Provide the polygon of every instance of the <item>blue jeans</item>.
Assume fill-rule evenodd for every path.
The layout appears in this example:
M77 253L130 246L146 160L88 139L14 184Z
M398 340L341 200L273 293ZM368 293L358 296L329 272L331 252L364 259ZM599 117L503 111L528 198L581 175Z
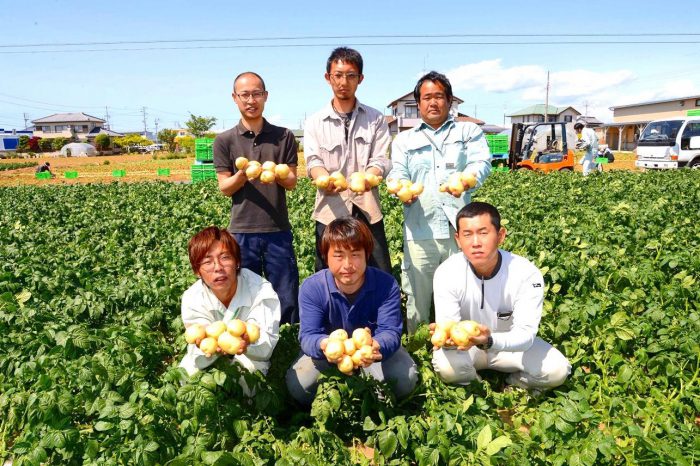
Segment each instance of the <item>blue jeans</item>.
M296 258L293 247L293 239L291 231L280 231L282 232L258 233L237 233L233 234L241 249L241 266L265 277L272 285L280 300L281 310L281 323L299 323L298 302L299 276Z

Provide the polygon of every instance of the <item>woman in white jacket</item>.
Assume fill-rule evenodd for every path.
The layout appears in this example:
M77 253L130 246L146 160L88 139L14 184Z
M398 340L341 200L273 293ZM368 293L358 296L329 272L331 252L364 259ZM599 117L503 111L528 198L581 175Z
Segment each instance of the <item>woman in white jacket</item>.
M183 294L181 312L185 327L195 324L207 325L220 320L226 323L237 318L242 320L255 322L260 328L260 336L257 342L251 345L246 341L245 346L240 353L234 356L234 360L251 372L258 370L266 374L270 366L270 358L279 337L280 303L277 295L268 281L251 271L240 267L241 259L240 247L230 233L224 229L212 226L197 233L190 241L188 246L190 263L195 274L199 279ZM180 364L190 375L209 366L219 357L226 354L220 352L208 357L194 344L189 344L186 354Z

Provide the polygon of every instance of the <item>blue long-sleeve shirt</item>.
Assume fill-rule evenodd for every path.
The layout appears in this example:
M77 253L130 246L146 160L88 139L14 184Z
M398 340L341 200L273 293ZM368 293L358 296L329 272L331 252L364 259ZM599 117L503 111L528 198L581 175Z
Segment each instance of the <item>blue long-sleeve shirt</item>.
M319 346L322 339L327 338L332 331L341 328L346 330L350 336L354 329L367 327L371 330L372 336L379 344L381 353L384 359L390 357L400 346L402 327L399 286L393 276L373 267L367 267L364 282L356 297L354 304L350 304L347 299L337 287L331 272L327 269L318 272L306 279L301 285L299 294L300 324L299 338L303 353L315 359L326 359Z

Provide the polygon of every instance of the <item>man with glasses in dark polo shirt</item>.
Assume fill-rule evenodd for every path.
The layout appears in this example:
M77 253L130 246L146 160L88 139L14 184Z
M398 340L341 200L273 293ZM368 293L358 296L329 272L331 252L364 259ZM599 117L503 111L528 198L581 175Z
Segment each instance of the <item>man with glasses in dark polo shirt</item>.
M214 142L214 158L219 188L223 194L232 198L231 219L228 229L234 236L241 249L241 266L268 278L279 297L281 306L281 323L298 323L298 299L299 277L286 201L286 191L296 187L297 144L291 130L270 124L262 116L268 95L263 79L255 72L243 72L235 78L232 96L241 114L241 119L238 125L218 135ZM234 161L242 156L262 164L268 161L289 166L289 175L283 180L277 175L272 183L264 183L259 179L249 180L244 169L238 169Z

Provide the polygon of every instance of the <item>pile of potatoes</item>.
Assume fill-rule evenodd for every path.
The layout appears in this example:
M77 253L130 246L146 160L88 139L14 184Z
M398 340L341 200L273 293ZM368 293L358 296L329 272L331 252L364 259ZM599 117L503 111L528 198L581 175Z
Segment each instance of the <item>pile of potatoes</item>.
M261 164L259 161L250 161L245 157L241 156L236 159L235 162L236 167L240 170L245 170L245 174L249 181L259 179L261 183L269 184L274 183L277 179L282 180L286 179L290 173L290 167L286 164L277 164L272 161L267 161Z
M481 332L477 322L470 320L466 320L458 322L449 320L440 323L436 323L431 338L431 343L436 347L440 348L444 346L450 346L465 347L469 344L471 336L479 336Z
M388 192L395 195L403 202L408 202L422 194L424 187L422 183L418 182L414 183L409 180L405 179L398 180L394 179L388 179L386 184Z
M441 192L448 192L454 196L458 196L462 195L464 191L474 188L477 183L477 179L475 175L471 173L456 172L449 175L447 182L440 185L439 190Z
M359 328L354 330L351 338L344 329L337 329L330 334L324 353L329 361L337 361L337 367L343 374L350 375L356 369L360 367L362 359L368 359L372 357L373 351L373 339L370 332L365 328Z
M227 324L222 321L216 321L206 326L199 324L193 324L188 327L185 332L185 338L188 344L196 344L203 353L209 358L216 353L218 347L226 354L233 355L238 354L241 349L245 346L245 339L249 344L253 344L258 341L260 334L260 330L258 325L252 322L245 322L239 319L233 319Z

